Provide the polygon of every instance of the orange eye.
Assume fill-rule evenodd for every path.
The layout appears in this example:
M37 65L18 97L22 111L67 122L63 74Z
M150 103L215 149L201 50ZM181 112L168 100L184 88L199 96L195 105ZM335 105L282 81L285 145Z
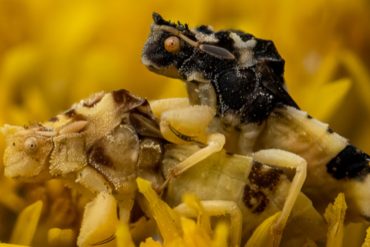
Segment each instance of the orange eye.
M171 53L175 53L179 51L180 49L180 39L178 37L174 36L169 36L164 42L164 46L165 50Z

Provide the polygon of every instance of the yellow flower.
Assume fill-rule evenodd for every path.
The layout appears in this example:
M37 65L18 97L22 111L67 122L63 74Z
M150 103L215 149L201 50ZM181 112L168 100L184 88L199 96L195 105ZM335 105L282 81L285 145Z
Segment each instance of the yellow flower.
M331 247L342 246L343 239L345 212L347 208L346 202L345 201L344 194L340 193L337 197L334 203L335 204L330 204L327 208L324 215L328 223L327 246L327 247Z
M163 240L163 246L205 246L203 247L212 246L227 246L227 229L222 224L218 226L212 239L212 234L210 231L210 220L204 212L200 203L194 196L188 196L183 201L191 208L196 209L198 216L196 221L183 217L164 202L163 202L152 188L150 183L140 178L137 179L139 191L144 195L151 213L157 224ZM154 242L151 240L147 240L144 246L161 246L158 242Z
M19 215L11 237L10 242L18 244L26 245L30 245L33 239L41 215L42 205L43 205L41 201L38 201L24 209Z

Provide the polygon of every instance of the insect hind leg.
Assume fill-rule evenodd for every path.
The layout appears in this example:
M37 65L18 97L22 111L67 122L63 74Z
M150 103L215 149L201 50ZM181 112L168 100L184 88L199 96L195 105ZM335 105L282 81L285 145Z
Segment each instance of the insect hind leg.
M274 224L272 229L274 236L273 245L278 246L280 242L282 234L290 214L298 196L300 192L306 177L307 162L304 159L297 155L289 152L277 149L267 149L265 150L261 150L253 154L253 158L257 161L268 165L280 168L284 168L295 169L296 171L294 176L286 199L283 207L282 212L279 217Z

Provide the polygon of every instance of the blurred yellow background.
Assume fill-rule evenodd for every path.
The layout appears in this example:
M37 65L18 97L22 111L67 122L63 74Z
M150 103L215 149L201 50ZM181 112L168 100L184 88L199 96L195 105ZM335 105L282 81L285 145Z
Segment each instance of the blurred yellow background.
M20 0L0 0L0 123L24 124L45 120L82 98L96 91L123 88L150 99L168 97L185 96L183 83L150 73L141 63L141 50L148 34L151 22L151 12L156 11L162 14L164 18L188 23L192 26L202 24L209 24L216 28L238 28L262 38L272 39L286 62L286 79L289 90L300 106L314 116L329 123L338 132L351 139L353 143L370 153L370 1L364 0L318 0L304 1L282 0L259 1L247 0L160 1L70 0L38 0L34 1Z

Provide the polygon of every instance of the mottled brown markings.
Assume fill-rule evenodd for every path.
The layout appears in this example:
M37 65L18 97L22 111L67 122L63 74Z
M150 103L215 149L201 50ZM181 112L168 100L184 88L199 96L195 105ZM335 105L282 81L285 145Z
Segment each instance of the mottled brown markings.
M139 107L147 101L144 99L131 94L127 91L122 89L121 90L113 91L112 94L113 99L115 103L119 105L122 109L126 111L130 111L134 109Z
M163 152L164 152L163 147L161 140L152 138L146 138L141 141L140 145L140 149L138 161L137 163L139 167L153 167L158 164L162 160Z
M151 118L153 118L153 114L151 109L150 106L149 102L146 100L144 100L142 104L136 108L138 112L139 112Z
M27 126L23 126L25 130L29 129L33 129L31 130L45 132L53 131L53 128L44 126L42 123L35 123L31 124Z
M162 136L158 123L151 117L145 114L140 113L134 110L133 110L129 117L130 117L130 122L133 126L139 135L148 137L152 137L161 138Z
M82 106L83 105L85 107L90 108L94 106L97 102L95 103L87 102L83 102Z
M86 120L86 117L80 114L76 114L73 118L75 121Z
M253 213L259 213L263 212L269 202L269 200L265 194L261 191L254 189L250 186L246 185L244 189L243 200L246 206L251 209Z
M65 112L64 113L65 116L71 118L75 116L76 114L75 109L72 108L70 109Z
M77 121L80 120L86 120L86 119L83 115L79 114L75 111L76 110L72 108L70 109L65 112L64 113L65 116L69 118L73 118L72 119Z
M89 108L91 108L101 101L101 99L104 97L97 97L99 96L92 98L87 100L83 102L83 106Z
M249 175L249 179L250 183L254 184L260 188L266 188L270 190L272 192L280 180L280 175L283 173L282 170L265 166L258 162L254 161L251 171Z
M127 95L130 94L125 90L115 90L117 91L113 91L112 94L114 101L119 104L125 103L127 99Z
M273 192L280 181L280 177L283 172L279 169L268 167L260 163L254 161L251 171L248 177L249 183L245 185L243 196L243 201L247 207L251 209L253 213L260 213L264 211L268 204L269 200L266 194L266 190Z
M100 146L96 146L91 149L89 157L91 165L92 164L102 165L108 167L113 167L113 163L110 158L106 155L105 154L104 148Z
M47 121L54 122L56 122L60 119L56 116L52 117Z

